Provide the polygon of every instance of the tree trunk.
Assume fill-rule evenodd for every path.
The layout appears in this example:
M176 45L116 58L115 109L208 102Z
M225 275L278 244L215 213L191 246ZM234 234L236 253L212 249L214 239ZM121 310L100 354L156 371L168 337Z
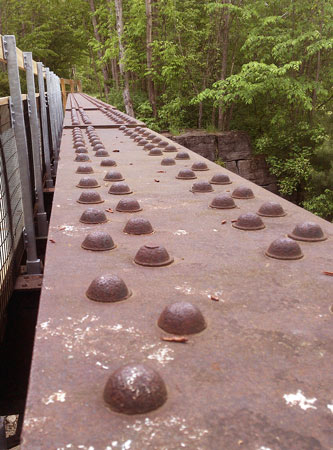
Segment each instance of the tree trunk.
M134 112L131 99L129 87L129 75L128 71L125 71L123 60L124 60L125 52L122 40L123 34L123 19L122 0L115 0L116 20L117 31L118 35L120 60L119 61L119 67L121 75L124 81L123 94L123 98L126 111L127 114L134 117Z
M89 2L91 13L92 11L91 19L93 27L95 39L103 46L103 42L100 35L98 31L98 27L97 22L95 15L95 9L94 0L86 0ZM109 87L108 85L109 75L106 64L102 62L101 63L101 68L103 76L104 82L104 91L107 102L108 101L109 93ZM103 57L104 56L102 50L97 50L98 57L101 61Z
M153 26L152 21L152 0L145 0L146 8L146 16L147 20L146 29L146 48L147 68L150 72L152 68L152 30ZM155 89L151 74L147 75L147 84L149 100L152 108L154 118L158 117L157 116L156 101Z
M116 58L112 58L111 60L111 64L113 80L114 80L116 89L119 90L119 81L118 66Z
M316 69L315 82L316 84L313 91L312 98L312 104L311 119L313 116L317 101L317 85L319 81L321 66L321 53L319 49L317 53ZM320 31L320 35L322 35L323 19L324 14L323 7L321 9L321 18L319 27Z
M223 37L222 48L222 52L221 75L221 79L222 81L226 79L227 67L228 54L229 46L229 39L230 17L230 11L228 8L224 14ZM224 117L224 113L221 106L219 108L218 124L218 128L223 131ZM223 3L230 3L229 0L224 0Z
M100 79L98 75L97 70L96 64L95 57L92 50L90 46L88 46L89 48L90 57L91 59L94 71L95 77L96 78L99 91L99 94L101 98L102 96L102 88Z

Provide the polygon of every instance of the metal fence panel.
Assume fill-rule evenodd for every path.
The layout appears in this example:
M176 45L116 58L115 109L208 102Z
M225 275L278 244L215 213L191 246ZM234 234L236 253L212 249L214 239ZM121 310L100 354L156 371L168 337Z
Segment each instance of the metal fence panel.
M16 143L13 129L9 128L0 134L0 318L2 317L11 293L14 281L13 274L15 263L18 253L22 254L23 250L22 241L22 234L24 225L23 216L22 195Z

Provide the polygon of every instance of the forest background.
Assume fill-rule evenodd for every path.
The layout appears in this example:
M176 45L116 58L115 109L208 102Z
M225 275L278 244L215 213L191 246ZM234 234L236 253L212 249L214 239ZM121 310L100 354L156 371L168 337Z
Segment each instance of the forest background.
M120 109L146 122L149 127L158 131L168 130L175 134L184 129L204 129L208 131L245 130L251 137L254 151L266 155L271 172L277 176L281 194L328 220L333 220L333 94L332 90L333 4L331 0L40 0L0 0L0 34L15 34L20 49L33 52L34 59L42 61L60 77L81 79L84 91L113 104ZM8 96L8 81L4 66L0 72L0 96Z

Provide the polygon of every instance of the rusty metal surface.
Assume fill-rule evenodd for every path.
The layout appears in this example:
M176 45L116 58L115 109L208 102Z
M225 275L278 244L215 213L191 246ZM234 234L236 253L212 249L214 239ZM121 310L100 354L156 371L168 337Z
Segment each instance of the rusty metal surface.
M128 449L132 450L155 449L272 449L333 449L332 302L332 278L322 273L333 269L333 225L325 221L189 151L190 160L177 160L174 166L161 166L162 157L152 157L118 129L97 131L116 164L143 209L140 213L116 212L119 196L107 194L111 183L102 181L109 168L102 166L89 147L95 177L101 185L97 190L106 202L95 206L106 212L108 223L99 225L81 224L79 220L87 205L76 203L82 191L76 187L81 175L76 173L71 129L64 129L46 258L46 262L23 435L22 449ZM111 411L103 401L103 391L109 376L120 367L132 363L146 364L158 372L166 384L168 398L163 406L152 412L130 416ZM166 305L183 301L191 303L202 311L207 327L201 333L188 336L188 343L162 341L161 336L170 336L158 327L157 322ZM272 241L291 232L297 223L309 220L320 224L329 239L321 242L299 242L305 257L294 261L275 260L264 255ZM105 274L115 274L122 278L132 293L129 299L115 303L97 303L86 298L86 292L93 279ZM278 201L287 213L285 217L263 218L265 229L244 232L231 224L240 214L257 211L264 201ZM146 244L163 245L175 262L164 267L146 267L135 264L133 260L140 247ZM256 198L246 200L234 199L238 209L213 209L208 206L218 193L230 193L241 184L251 188ZM98 230L109 232L116 246L112 251L93 252L82 249L81 244L87 234ZM193 181L208 181L216 172L229 175L232 185L214 185L211 193L190 193ZM149 235L131 235L122 233L126 222L133 217L148 218L155 231ZM206 162L209 171L196 172L198 180L179 180L175 178L181 169L190 168L194 162Z
M35 290L40 290L42 286L43 279L43 275L22 275L18 276L15 282L14 290L18 291Z

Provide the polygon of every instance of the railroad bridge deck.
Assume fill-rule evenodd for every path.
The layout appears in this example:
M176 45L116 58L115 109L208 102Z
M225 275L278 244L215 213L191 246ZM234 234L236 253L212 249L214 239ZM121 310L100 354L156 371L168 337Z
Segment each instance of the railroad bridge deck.
M82 94L71 94L68 99L61 144L52 214L50 222L46 259L22 443L22 449L129 449L133 450L152 449L329 449L333 448L332 335L332 278L324 274L333 266L333 225L176 144L176 151L188 151L190 160L177 160L175 165L161 166L162 158L176 153L152 156L122 131L117 109ZM109 409L103 399L104 386L113 370L132 362L146 364L158 372L166 384L168 398L162 407L148 413L135 415L120 414ZM163 341L169 335L158 327L157 322L162 310L168 305L180 301L190 302L201 310L207 325L204 331L189 336L186 343ZM297 260L281 260L268 257L264 254L273 241L292 232L295 225L306 221L317 222L329 239L318 242L299 242L304 257ZM80 163L74 161L72 107L76 112L90 159L88 163L99 186L95 189L105 202L95 205L80 204L76 201L84 190L76 187L82 175L75 173ZM128 299L113 304L90 301L85 294L93 279L106 274L117 274L133 293ZM132 192L129 196L109 195L110 182L103 179L111 167L103 167L89 143L86 129L92 125ZM278 201L287 214L282 217L262 217L265 228L253 231L235 228L235 221L242 213L255 212L267 201ZM133 257L144 244L163 245L174 259L173 263L164 267L147 267L136 264ZM109 232L117 247L112 250L97 253L80 247L86 235L95 230ZM251 188L255 196L251 199L235 199L236 209L216 209L208 207L213 198L220 193L230 194L239 186ZM130 235L123 232L126 222L133 217L143 217L149 220L155 232L149 235ZM198 193L190 191L194 182L210 180L215 173L230 176L231 185L213 185L213 192ZM93 225L80 223L80 217L89 205L95 207L107 216L107 223ZM181 169L190 169L195 162L206 162L208 170L195 172L197 180L182 180L175 178ZM116 207L121 198L136 198L143 210L137 213L117 212ZM145 125L122 115L122 123L131 128ZM169 144L175 144L162 136L153 134ZM89 117L84 124L80 109Z

